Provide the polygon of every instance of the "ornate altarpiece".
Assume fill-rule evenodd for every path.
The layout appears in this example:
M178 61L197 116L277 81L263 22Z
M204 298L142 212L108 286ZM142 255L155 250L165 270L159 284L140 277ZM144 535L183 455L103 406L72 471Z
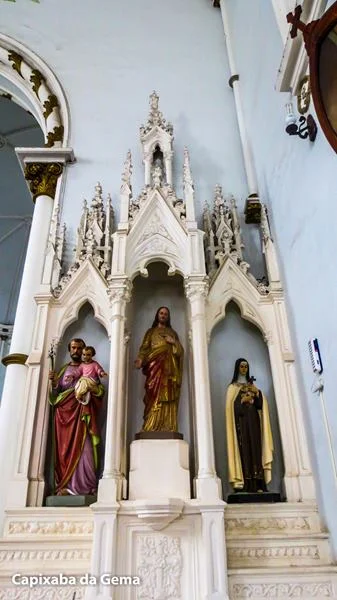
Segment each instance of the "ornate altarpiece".
M26 393L26 408L18 441L16 470L8 490L6 527L7 553L24 539L30 570L41 571L40 560L44 561L44 572L140 574L144 581L139 589L100 586L76 590L76 598L163 599L206 598L212 600L247 597L270 597L280 585L301 590L301 598L310 587L311 598L324 590L325 581L308 575L298 584L300 569L322 564L328 555L327 536L321 532L315 504L315 492L310 466L283 292L266 209L262 209L261 238L268 278L257 282L244 259L238 212L234 199L225 197L220 186L216 185L213 206L204 208L203 230L198 228L195 215L194 190L188 151L183 152L183 198L178 198L173 182L173 127L163 117L159 109L157 94L150 96L150 112L147 124L140 129L145 178L143 189L138 196L133 196L131 153L127 153L121 184L119 222L115 224L110 196L103 200L102 189L98 183L91 205L84 204L78 231L74 262L64 271L63 256L65 229L59 222L59 205L55 203L45 267L52 271L51 293L37 294L36 300L38 308L35 326L35 345L27 362L29 372ZM127 501L127 472L126 409L130 333L127 317L135 276L148 276L149 264L166 263L169 275L179 274L184 287L189 345L188 356L190 377L188 386L194 431L195 478L192 493L181 495L172 474L172 495L141 495ZM227 507L222 499L221 486L215 469L208 359L208 342L213 328L225 315L226 307L232 299L240 306L241 315L259 329L268 347L283 448L286 502L276 506ZM48 432L48 349L52 343L57 348L68 326L77 319L79 310L86 301L92 305L96 319L105 327L111 343L104 468L99 484L97 502L88 509L42 508L45 489L45 454ZM13 553L11 570L23 571L24 555ZM266 570L262 574L246 575L239 570L261 565ZM146 471L151 479L151 464ZM189 470L185 458L183 468Z

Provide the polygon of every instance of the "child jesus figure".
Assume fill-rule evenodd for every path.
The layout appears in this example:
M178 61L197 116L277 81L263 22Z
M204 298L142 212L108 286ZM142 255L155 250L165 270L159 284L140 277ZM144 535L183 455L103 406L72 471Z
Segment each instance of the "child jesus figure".
M97 394L98 390L98 385L100 385L100 377L106 377L107 375L102 366L97 361L93 360L93 357L96 353L95 348L91 346L87 346L83 348L82 358L82 362L77 369L81 376L75 386L75 396L80 403L85 405L90 402L90 393Z

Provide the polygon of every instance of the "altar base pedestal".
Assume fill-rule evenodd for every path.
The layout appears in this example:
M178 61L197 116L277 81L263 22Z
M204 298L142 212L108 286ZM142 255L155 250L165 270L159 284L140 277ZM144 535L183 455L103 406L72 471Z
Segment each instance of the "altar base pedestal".
M129 495L129 500L167 498L191 499L189 464L189 448L187 442L177 439L140 439L131 443L130 454Z

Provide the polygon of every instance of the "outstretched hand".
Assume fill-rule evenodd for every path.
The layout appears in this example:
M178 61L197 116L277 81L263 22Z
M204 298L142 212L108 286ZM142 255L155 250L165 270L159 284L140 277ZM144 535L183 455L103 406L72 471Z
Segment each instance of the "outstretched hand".
M140 369L142 365L142 360L141 358L137 358L134 362L134 365L136 369Z

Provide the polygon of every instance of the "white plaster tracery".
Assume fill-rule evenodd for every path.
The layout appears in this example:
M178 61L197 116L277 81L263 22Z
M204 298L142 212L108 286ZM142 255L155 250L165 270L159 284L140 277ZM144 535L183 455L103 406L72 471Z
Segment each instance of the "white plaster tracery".
M49 549L19 550L6 550L0 551L0 563L11 560L11 561L15 561L17 567L19 567L20 563L25 563L29 561L51 561L49 562L58 561L74 561L78 560L89 561L91 553L90 549L85 550L65 549L54 549L50 547Z
M131 279L148 264L153 261L162 260L170 265L173 270L185 274L188 267L186 259L188 255L188 242L186 233L177 216L161 194L161 190L152 190L148 192L146 203L143 210L139 213L127 239L125 267Z
M78 315L81 308L86 302L90 303L94 311L94 316L105 328L108 333L109 329L109 303L107 293L107 284L99 276L90 258L74 275L63 295L57 297L52 303L56 317L52 324L58 328L59 336L52 338L59 341L62 338L65 331L69 326L78 319ZM87 283L91 280L91 286Z
M232 598L252 598L257 599L262 598L269 599L274 597L293 598L302 598L306 600L310 598L316 598L333 597L334 592L333 587L330 582L311 583L289 583L284 582L280 583L235 584L231 587Z
M8 535L47 535L81 535L85 536L93 534L93 525L91 522L81 521L39 521L33 520L28 522L18 521L12 521L9 523L7 531Z
M138 598L145 600L178 600L181 596L181 584L182 562L181 541L179 537L171 537L164 535L147 535L143 536L139 536L138 566L137 571L143 583L138 591Z
M77 240L74 260L64 275L61 277L64 240L64 226L60 227L57 212L52 223L51 243L54 242L56 248L55 253L54 266L54 287L53 285L54 296L58 297L80 267L84 263L88 260L95 266L102 277L102 281L107 278L111 271L112 243L111 238L113 226L113 210L111 204L111 198L108 193L104 209L104 204L101 185L98 182L95 188L95 194L89 207L84 199L81 219L77 232ZM88 288L88 292L90 287L89 282L87 278ZM55 276L55 272L58 276L58 280Z
M1 588L0 591L0 600L7 600L11 597L11 600L46 600L46 590L42 587L32 589L24 586L21 586L13 591L13 587ZM77 586L66 587L54 587L48 589L48 600L81 600L84 598L85 588Z
M266 210L262 208L262 242L269 279L259 283L251 273L245 257L235 200L224 195L219 184L215 189L213 207L204 209L204 232L197 228L194 209L194 188L188 151L184 151L183 166L184 199L178 199L172 182L173 128L163 118L158 105L158 96L153 92L150 101L150 114L147 124L141 128L145 176L145 186L138 197L133 197L131 153L127 153L120 192L120 222L114 227L110 196L104 202L101 187L98 183L90 207L85 202L79 224L75 254L72 264L64 266L65 230L60 222L58 203L53 209L44 274L46 285L35 298L38 306L32 352L28 356L27 401L17 448L15 486L8 492L11 503L18 485L22 493L13 505L24 510L27 500L33 506L41 505L44 493L44 459L47 436L48 410L46 403L48 380L47 348L53 343L57 347L68 326L77 319L80 308L86 301L92 305L95 317L106 329L111 342L104 470L98 489L98 502L93 508L93 548L91 573L114 572L119 560L117 548L127 548L121 566L138 567L148 584L137 592L139 598L184 598L183 590L192 572L195 587L201 580L203 597L213 600L227 600L227 564L224 521L224 504L221 499L221 488L215 467L208 360L208 343L213 327L225 317L227 305L232 299L239 305L242 317L257 326L268 345L284 452L287 501L298 502L315 498L295 375L294 360L276 254L268 222ZM168 275L183 275L190 346L190 371L189 394L194 430L196 459L194 489L196 500L158 497L152 505L147 499L122 501L127 489L126 456L126 421L128 354L127 304L133 299L132 281L139 273L146 277L148 264L159 261L168 264ZM303 539L312 529L311 517L283 513L279 516L254 515L246 521L242 515L232 516L227 524L229 563L241 567L267 560L278 566L321 564L326 558L326 539ZM86 528L72 516L61 528L59 519L46 521L36 514L36 520L13 519L8 531L12 543L21 536L37 536L42 542L49 534L85 537L92 534L91 524ZM81 560L86 566L90 560L87 546L81 545L77 555L73 548L65 549L20 550L15 559L20 564L29 559ZM254 527L264 531L270 526L277 535L297 529L302 540L267 540L261 548L261 540L234 541L232 532L250 536ZM113 598L112 592L94 588L86 590L86 599ZM192 558L192 545L187 538L197 533L199 559ZM0 560L13 559L12 548L3 548ZM206 572L199 575L193 561L208 565ZM188 543L190 550L187 568L184 562ZM164 535L152 531L167 528Z

